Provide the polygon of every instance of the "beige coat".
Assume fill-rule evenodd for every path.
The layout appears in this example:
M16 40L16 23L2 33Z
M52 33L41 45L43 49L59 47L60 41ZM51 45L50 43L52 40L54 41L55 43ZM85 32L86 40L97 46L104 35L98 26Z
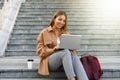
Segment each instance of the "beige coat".
M49 56L54 53L53 47L54 48L57 44L57 38L54 31L51 26L49 27L48 27L42 30L39 35L36 42L36 46L37 50L35 51L37 51L37 55L40 57L40 61L38 69L38 73L44 75L49 75L48 62L48 56ZM74 53L73 50L72 52Z

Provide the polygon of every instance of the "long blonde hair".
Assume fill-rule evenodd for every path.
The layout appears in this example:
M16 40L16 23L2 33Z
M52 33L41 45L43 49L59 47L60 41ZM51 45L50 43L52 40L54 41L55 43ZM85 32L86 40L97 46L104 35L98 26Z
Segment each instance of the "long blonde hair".
M48 26L49 28L49 26L53 27L54 26L54 22L55 18L61 15L64 15L66 19L65 22L65 24L62 28L62 32L64 33L68 33L68 23L67 14L63 11L56 11L52 17Z

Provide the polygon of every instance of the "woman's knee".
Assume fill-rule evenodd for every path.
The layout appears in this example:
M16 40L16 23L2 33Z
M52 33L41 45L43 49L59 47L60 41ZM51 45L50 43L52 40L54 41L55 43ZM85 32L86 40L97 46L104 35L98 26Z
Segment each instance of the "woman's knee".
M71 51L70 53L69 49L65 49L64 52L65 50L65 55L71 56Z
M65 56L63 55L69 55L70 53L71 52L67 49L65 49L61 51L61 55Z
M72 55L72 59L75 60L79 60L79 57L76 55Z

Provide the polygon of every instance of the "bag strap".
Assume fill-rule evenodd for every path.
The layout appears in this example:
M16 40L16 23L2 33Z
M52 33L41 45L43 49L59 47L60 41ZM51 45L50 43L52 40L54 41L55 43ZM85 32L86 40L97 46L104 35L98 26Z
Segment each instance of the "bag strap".
M89 57L91 58L88 58L91 65L93 75L95 79L95 80L99 80L99 78L97 74L96 73L96 68L94 67L93 60L94 60L93 57Z
M86 54L82 54L81 57L88 56L92 56L88 53L84 53Z

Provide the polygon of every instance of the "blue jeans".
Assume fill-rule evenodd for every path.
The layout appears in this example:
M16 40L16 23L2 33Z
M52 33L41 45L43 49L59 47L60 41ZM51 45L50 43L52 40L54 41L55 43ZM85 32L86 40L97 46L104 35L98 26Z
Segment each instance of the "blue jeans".
M59 51L58 51L49 56L49 61L48 62L49 68L51 71L55 71L58 70L63 64L63 67L68 79L73 78L71 77L76 77L77 79L78 80L88 80L88 78L85 71L79 58L77 55L71 55L70 51L67 49Z

